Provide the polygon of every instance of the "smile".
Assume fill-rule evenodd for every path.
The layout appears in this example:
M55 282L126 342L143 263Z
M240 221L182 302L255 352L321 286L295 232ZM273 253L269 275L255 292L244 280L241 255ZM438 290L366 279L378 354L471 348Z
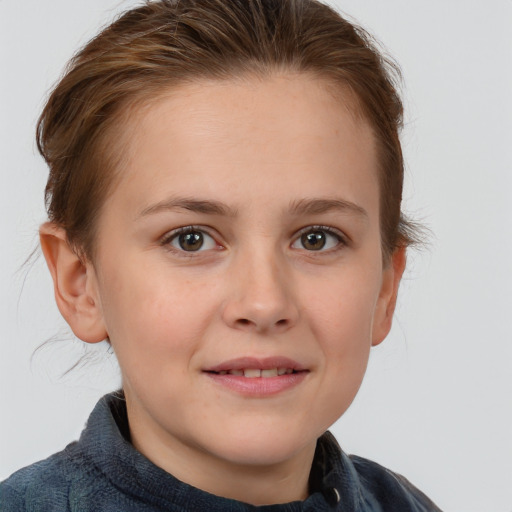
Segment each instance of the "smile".
M221 375L229 375L242 376L248 378L268 378L280 376L293 374L294 370L291 368L283 368L261 369L254 369L223 370L216 372L212 372Z
M226 390L246 397L263 398L276 395L299 386L309 374L310 370L297 362L288 358L280 356L260 359L249 357L240 358L227 361L212 367L204 368L203 373L217 385Z

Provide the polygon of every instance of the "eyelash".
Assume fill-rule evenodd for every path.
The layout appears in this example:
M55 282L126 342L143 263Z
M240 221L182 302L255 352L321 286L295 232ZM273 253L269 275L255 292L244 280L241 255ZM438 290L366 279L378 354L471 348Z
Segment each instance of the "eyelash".
M323 246L320 250L308 250L304 248L308 253L320 253L335 252L342 249L348 245L348 241L346 236L340 231L334 228L328 226L320 225L311 225L313 226L308 226L299 230L298 235L294 240L293 244L301 240L302 236L311 233L320 232L335 238L337 242L335 246L322 250Z
M173 247L172 243L180 236L185 234L200 233L204 236L205 235L213 241L218 249L222 247L215 239L204 227L191 225L178 228L164 235L160 241L160 245L165 247L166 249L184 257L192 257L196 254L210 249L203 249L203 245L196 251L187 251L181 248ZM299 230L291 245L293 247L294 243L300 242L304 235L312 233L323 233L336 239L336 245L323 250L323 247L317 250L309 250L303 247L302 249L309 253L318 253L335 252L347 246L348 242L345 235L340 231L328 226L320 225L312 225Z
M178 228L164 235L160 241L160 245L164 246L166 249L184 257L193 257L197 253L205 251L187 251L183 249L174 247L172 246L172 242L178 239L182 235L196 233L200 233L204 236L205 235L213 241L218 248L222 247L218 244L213 236L209 234L207 230L203 227L191 225Z

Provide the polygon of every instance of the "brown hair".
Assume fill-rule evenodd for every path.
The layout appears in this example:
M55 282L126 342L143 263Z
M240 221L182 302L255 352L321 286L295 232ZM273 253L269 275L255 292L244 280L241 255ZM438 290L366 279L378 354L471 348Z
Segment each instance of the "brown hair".
M150 100L172 85L202 79L227 79L249 73L267 76L277 70L311 74L352 91L357 99L357 107L373 128L378 146L382 248L385 260L397 247L408 246L414 239L413 230L400 211L403 180L403 158L399 139L403 110L397 90L400 74L395 64L382 56L368 34L343 18L331 8L315 0L157 0L128 11L91 41L72 59L65 75L53 91L39 120L37 130L38 148L51 169L45 193L49 219L65 229L70 243L84 256L91 258L94 252L94 228L99 213L109 194L123 154L120 142L115 136L137 102Z

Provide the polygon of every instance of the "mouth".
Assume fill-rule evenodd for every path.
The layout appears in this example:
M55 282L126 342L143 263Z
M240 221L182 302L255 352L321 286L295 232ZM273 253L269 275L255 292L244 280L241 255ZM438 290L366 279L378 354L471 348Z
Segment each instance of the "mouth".
M279 356L260 358L250 357L243 357L226 361L221 363L204 369L205 372L221 375L229 375L242 376L248 378L267 378L288 375L295 373L308 371L306 367L295 361L290 358Z
M205 368L203 372L217 383L231 390L241 394L261 397L276 394L296 386L302 382L310 370L293 360L282 357L260 359L254 358L241 358L228 361L212 367Z
M217 372L213 371L207 372L219 375L231 375L243 377L248 378L268 378L281 376L286 375L290 375L294 373L300 373L292 368L274 368L268 369L246 368L247 369L242 369L222 370Z

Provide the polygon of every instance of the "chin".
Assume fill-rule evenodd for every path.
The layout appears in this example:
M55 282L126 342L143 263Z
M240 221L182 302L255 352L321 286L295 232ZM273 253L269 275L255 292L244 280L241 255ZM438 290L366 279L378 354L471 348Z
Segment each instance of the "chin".
M219 442L215 450L218 457L228 461L233 464L247 466L268 466L280 464L295 457L305 450L314 449L317 439L321 433L317 436L313 434L308 436L303 432L292 432L288 429L276 426L276 428L257 430L259 429L247 429L240 431L226 433Z

